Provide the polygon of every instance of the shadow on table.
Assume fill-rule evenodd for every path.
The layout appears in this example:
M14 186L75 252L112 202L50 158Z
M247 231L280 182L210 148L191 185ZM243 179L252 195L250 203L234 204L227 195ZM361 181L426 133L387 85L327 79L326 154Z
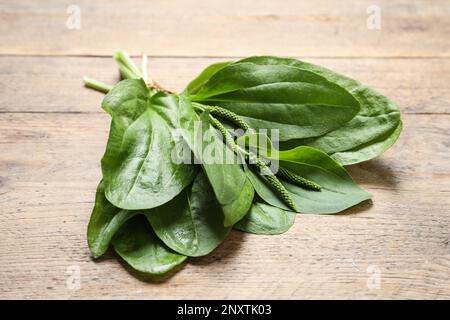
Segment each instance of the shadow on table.
M193 265L200 266L211 265L219 263L222 264L232 259L234 255L238 252L242 245L245 241L245 238L250 234L236 230L232 230L226 239L214 251L207 255L202 257L194 258L191 259L187 262Z
M381 189L397 191L398 182L393 168L389 163L380 159L376 159L362 163L348 166L345 167L355 182L370 192L370 188L375 189ZM371 208L373 204L372 200L368 200L361 203L339 213L336 215L349 215L361 213Z
M396 192L398 183L394 169L390 163L381 159L375 159L363 163L347 166L346 168L356 183L360 185L371 185L377 188L390 189Z

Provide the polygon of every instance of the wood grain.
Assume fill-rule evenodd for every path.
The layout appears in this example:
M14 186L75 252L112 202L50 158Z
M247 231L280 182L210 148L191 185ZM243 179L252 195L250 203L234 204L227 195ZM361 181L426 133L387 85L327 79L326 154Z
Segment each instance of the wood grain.
M419 1L399 0L362 1L342 0L338 2L324 0L308 1L289 0L285 1L264 1L178 0L174 1L156 0L110 1L104 0L92 1L86 0L68 1L52 0L46 1L17 0L0 3L0 54L69 55L110 55L114 50L125 49L134 54L146 53L151 55L168 56L241 56L269 54L293 56L328 57L391 57L430 56L448 57L450 53L450 44L448 40L450 6L447 0ZM66 9L74 3L81 9L81 29L70 29L65 26L70 16ZM369 29L367 25L373 5L378 5L381 11L381 30Z
M119 80L117 66L112 58L78 57L0 57L0 112L102 112L99 106L103 95L83 88L82 79L85 74L108 83L115 83ZM377 59L369 58L347 59L325 58L314 59L308 58L307 61L325 66L356 79L378 90L396 101L404 113L450 113L448 102L450 98L450 59ZM149 58L149 75L168 89L178 92L182 91L191 80L210 64L225 59L201 58Z
M394 299L450 299L450 88L450 23L450 5L447 0L309 1L165 0L95 1L18 0L0 2L0 196L0 299L35 298L252 299L352 299L371 298ZM149 75L170 90L181 91L191 79L210 63L251 55L295 56L351 76L389 96L401 107L405 126L399 141L380 158L348 168L356 181L374 195L372 203L364 203L339 215L329 216L299 215L293 228L281 236L260 236L233 232L219 248L206 257L189 260L181 269L162 280L150 280L136 274L111 252L98 261L91 260L86 241L86 228L100 175L99 161L104 151L110 118L98 108L103 95L83 88L81 80L84 74L113 84L119 78L111 54L118 49L124 49L136 56L145 53L150 55ZM68 6L77 4L81 10L81 30L67 28ZM378 5L381 10L381 30L371 30L367 27L368 7ZM73 290L68 284L70 267L80 267L81 287ZM375 283L378 271L380 284Z
M329 216L299 215L295 225L289 232L279 236L259 236L233 232L223 245L207 257L190 260L183 268L164 281L149 282L137 277L111 253L99 262L92 261L86 244L86 227L93 203L95 188L100 176L99 160L105 148L109 117L100 113L1 113L0 118L0 298L205 298L293 299L306 298L450 298L450 209L450 156L449 152L450 115L404 115L405 129L398 143L379 159L351 167L350 172L362 186L374 194L373 204L363 204L341 215ZM81 269L81 289L71 291L66 285L68 267L76 265ZM366 285L373 275L369 270L380 270L381 281L378 289Z

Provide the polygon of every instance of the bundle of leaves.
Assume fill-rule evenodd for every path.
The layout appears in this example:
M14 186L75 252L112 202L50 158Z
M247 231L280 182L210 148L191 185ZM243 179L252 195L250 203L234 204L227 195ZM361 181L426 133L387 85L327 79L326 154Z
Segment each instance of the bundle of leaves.
M233 62L216 63L208 67L179 94L168 92L147 78L147 60L145 56L139 69L124 51L114 55L123 79L113 87L85 77L87 86L107 93L101 106L111 117L109 138L101 164L103 179L98 185L94 207L88 227L88 244L94 258L103 255L110 246L133 268L146 274L157 275L163 274L180 264L187 258L207 255L221 244L233 228L255 234L279 234L285 232L293 225L296 214L335 214L372 197L357 185L343 166L369 160L381 154L396 141L402 128L399 109L391 100L354 80L322 67L293 59L274 57L252 57ZM232 158L239 161L206 161L205 150ZM278 133L279 144L275 146L268 136L273 132ZM241 135L232 134L233 129L241 129ZM264 146L254 141L266 140Z

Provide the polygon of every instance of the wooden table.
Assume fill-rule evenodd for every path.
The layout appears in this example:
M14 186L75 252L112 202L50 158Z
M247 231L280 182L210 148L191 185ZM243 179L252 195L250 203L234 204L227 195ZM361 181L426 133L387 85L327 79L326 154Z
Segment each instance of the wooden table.
M449 0L421 1L397 0L376 1L379 7L372 7L373 1L256 1L184 1L87 1L37 1L16 0L0 2L0 298L205 298L209 299L248 298L263 299L358 298L450 298L450 5ZM281 236L259 236L233 232L222 246L207 257L189 260L182 269L164 281L146 282L136 277L111 252L97 263L91 259L86 243L86 229L100 172L99 161L105 147L110 118L99 107L103 95L83 88L81 79L85 74L110 83L119 79L111 55L115 49L124 49L136 57L144 52L150 55L149 74L169 89L180 90L209 63L246 56L271 54L296 57L334 69L370 85L395 100L401 108L405 127L396 145L376 160L348 167L354 179L375 196L372 201L335 216L299 215L293 228ZM372 29L371 21L379 8L381 16L381 29ZM74 270L80 270L80 287L71 285ZM76 24L77 7L81 10L80 30Z

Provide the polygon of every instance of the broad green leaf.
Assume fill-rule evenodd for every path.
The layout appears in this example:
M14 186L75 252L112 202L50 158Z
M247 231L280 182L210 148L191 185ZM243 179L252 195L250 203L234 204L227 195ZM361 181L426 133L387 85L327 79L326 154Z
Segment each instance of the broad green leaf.
M246 181L246 176L238 159L231 149L223 142L223 138L221 134L210 125L208 112L205 112L199 117L201 125L195 133L197 146L195 148L194 154L200 159L201 164L212 187L215 195L218 201L221 205L227 205L238 199Z
M301 213L328 214L332 214L337 213L371 198L371 195L359 187L352 179L345 169L325 153L307 146L303 146L287 151L279 151L280 166L291 171L296 174L322 185L322 191L314 191L302 188L280 179L290 193L297 205ZM282 202L276 194L270 189L259 176L250 170L247 173L251 182L253 183L256 193L266 202L272 205L283 209L287 209L286 205Z
M191 94L195 94L212 76L213 75L224 67L232 63L233 62L219 62L221 63L216 63L209 66L202 71L195 79L190 82L186 89Z
M247 166L244 166L245 171L249 181L251 182L257 195L266 202L276 207L281 208L287 210L291 210L283 201L279 196L271 187L267 185L266 181L255 171Z
M273 206L258 202L255 202L252 206L249 213L240 221L234 226L234 228L245 232L257 234L280 234L285 232L294 224L296 213L278 208Z
M213 191L203 173L199 173L195 179L190 190L185 190L171 201L159 207L147 211L146 216L159 238L169 247L179 253L189 256L202 256L207 254L214 250L224 239L229 232L230 228L226 228L223 224L224 216L220 206L215 200Z
M215 73L192 96L192 100L209 105L217 105L230 110L240 115L255 129L278 129L281 141L319 136L340 127L352 119L359 111L359 104L349 92L335 83L329 81L317 73L286 65L262 64L244 60L227 65Z
M307 146L303 146L288 151L280 152L280 165L294 173L320 184L322 187L322 191L311 191L294 185L288 182L284 182L286 187L299 207L301 212L306 213L331 214L340 212L361 202L370 199L371 195L359 187L352 179L345 169L325 153Z
M238 159L236 155L223 143L223 138L210 124L208 112L203 113L200 117L194 111L188 94L185 92L180 95L179 100L180 108L182 109L181 116L184 120L183 131L183 136L186 142L189 147L200 161L204 171L224 212L224 226L230 226L237 222L247 213L252 201L254 191L251 185L248 181L240 163L243 159ZM217 150L221 150L223 160L233 159L233 163L222 163L225 161L217 161L220 163L211 163L208 161L202 161L206 152L212 149L211 145ZM203 135L209 130L214 134L207 136Z
M218 131L214 129L210 123L208 112L203 112L200 116L194 111L188 94L185 92L179 95L179 103L181 111L180 116L183 123L182 135L185 142L190 151L195 155L196 163L201 165L214 191L215 196L221 205L227 205L239 198L242 189L247 178L237 157L229 147L223 142L223 138Z
M254 189L250 181L247 178L240 193L239 197L232 202L228 204L222 206L223 211L224 215L224 226L229 227L227 226L232 226L239 221L246 215L250 208L252 204L254 195Z
M146 220L144 216L137 216L125 223L118 231L113 238L112 243L116 252L133 268L137 271L153 275L160 275L169 271L184 261L187 257L177 253L166 247L153 231L150 225Z
M102 160L102 169L105 186L105 195L110 202L117 207L131 210L146 209L158 206L170 200L178 194L192 181L195 173L194 165L180 163L173 158L173 152L179 142L172 132L182 124L179 115L178 98L161 92L150 96L147 88L142 85L143 80L125 80L118 84L105 98L103 105L113 116L107 148Z
M88 244L93 257L96 258L104 254L108 249L111 239L119 228L129 219L136 215L140 211L132 211L120 209L112 205L106 198L104 194L104 185L102 180L97 187L97 189L94 208L89 221L87 233Z
M402 130L403 124L400 119L397 126L394 130L387 132L379 137L364 143L354 148L346 150L340 152L336 152L332 154L332 158L341 164L346 165L355 164L360 162L369 160L378 156L382 153L388 149L395 143L399 136Z
M278 159L278 155L279 149L275 148L272 141L269 137L266 132L246 132L236 140L237 144L242 148L244 148L249 151L261 157L267 158L272 157L270 158Z
M109 91L102 101L102 108L112 116L120 116L123 121L123 125L125 128L143 113L149 107L149 98L151 97L152 93L142 79L129 79L121 81Z
M381 154L395 143L401 131L402 127L399 108L393 101L359 82L320 66L293 59L270 57L252 57L241 61L264 65L280 65L294 67L300 70L306 70L320 75L328 80L346 89L359 103L361 107L358 114L346 124L324 135L313 138L287 142L281 145L287 149L300 145L307 145L321 150L329 154L343 165L353 164L371 159Z

